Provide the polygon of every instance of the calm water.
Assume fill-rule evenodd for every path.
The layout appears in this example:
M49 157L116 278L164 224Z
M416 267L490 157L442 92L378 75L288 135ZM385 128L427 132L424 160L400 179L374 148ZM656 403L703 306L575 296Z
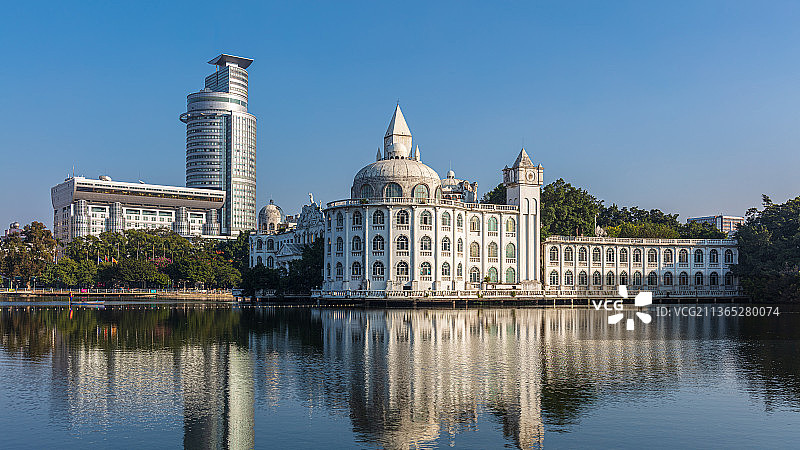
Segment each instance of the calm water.
M607 322L607 312L588 309L339 310L290 307L239 307L191 304L119 304L103 308L5 304L0 309L0 448L63 448L95 446L121 448L207 447L312 448L475 448L682 447L725 448L745 447L798 448L800 433L800 315L783 306L779 317L654 318L648 326L638 321L634 332Z

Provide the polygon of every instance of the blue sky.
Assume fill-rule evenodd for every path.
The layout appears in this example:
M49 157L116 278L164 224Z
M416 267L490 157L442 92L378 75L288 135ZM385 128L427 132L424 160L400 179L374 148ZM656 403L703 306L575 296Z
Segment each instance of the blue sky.
M322 202L348 197L353 175L373 159L398 98L425 161L442 175L452 166L458 176L478 182L482 193L499 183L502 166L513 162L523 142L535 163L543 164L547 183L561 177L588 190L608 204L633 205L689 215L721 213L740 215L759 203L762 192L779 202L800 195L800 26L800 3L715 1L627 2L197 2L20 2L4 6L0 38L5 57L0 75L5 100L0 117L2 156L0 225L39 220L52 227L50 188L71 172L93 178L106 173L114 179L180 185L184 183L185 127L177 118L185 109L185 95L200 89L213 68L205 62L222 52L251 57L249 110L258 117L258 205L272 198L289 213L296 212L311 191Z

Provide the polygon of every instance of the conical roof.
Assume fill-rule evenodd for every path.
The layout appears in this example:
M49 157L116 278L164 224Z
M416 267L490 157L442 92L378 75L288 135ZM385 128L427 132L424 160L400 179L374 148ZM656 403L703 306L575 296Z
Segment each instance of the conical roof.
M386 132L385 137L396 135L407 136L411 136L411 133L401 110L398 103L395 110L389 125Z
M522 148L512 167L535 167L532 162L524 148Z

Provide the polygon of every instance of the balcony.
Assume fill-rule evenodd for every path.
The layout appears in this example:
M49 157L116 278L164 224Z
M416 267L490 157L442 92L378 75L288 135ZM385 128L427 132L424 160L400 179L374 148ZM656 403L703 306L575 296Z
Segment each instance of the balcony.
M420 254L422 256L432 256L432 251L421 251Z
M442 226L442 231L449 232L451 231L451 227L449 226Z
M480 262L480 258L478 257L470 257L469 260L471 262Z
M516 232L506 232L505 235L506 237L511 238L515 238L516 236Z
M516 264L516 258L506 258L505 260L506 264Z
M451 252L449 251L442 251L442 256L445 257L449 257L451 256Z
M432 230L432 226L430 225L420 225L420 229L426 231L430 231Z
M487 231L489 237L494 237L498 236L499 233L496 231L489 231L488 233Z
M384 256L384 251L372 251L372 256L375 256L380 257Z
M344 231L343 230L343 226L337 226L335 230L338 232Z
M356 250L352 251L352 256L355 257L359 257L363 254L362 253L361 251L354 251Z
M399 225L395 225L395 229L400 230L409 230L409 225L407 225L397 224Z
M399 282L407 282L409 281L409 277L407 276L396 276L396 281Z
M374 225L372 226L373 230L384 230L385 228L385 226L381 224L379 225Z
M343 256L343 252L339 252L337 251L335 255L338 257L342 257Z
M399 256L409 256L409 251L405 250L398 250L397 252L396 250L396 255Z
M432 281L432 277L430 276L422 276L420 277L421 281L428 281L428 282Z
M488 260L489 263L498 263L499 259L500 258L494 257L489 257Z
M352 231L357 231L362 229L362 226L360 225L353 225L351 228Z

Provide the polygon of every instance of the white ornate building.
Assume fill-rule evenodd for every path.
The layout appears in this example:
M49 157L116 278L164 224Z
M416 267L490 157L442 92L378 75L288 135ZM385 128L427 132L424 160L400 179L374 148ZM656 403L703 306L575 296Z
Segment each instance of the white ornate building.
M412 291L413 296L446 296L454 290L459 298L480 289L489 297L506 289L519 289L522 296L546 296L552 293L585 296L608 296L620 284L656 291L662 295L700 293L716 296L734 295L736 281L728 268L737 261L736 240L681 240L594 238L552 236L542 243L540 232L540 190L543 183L543 167L533 164L524 148L511 166L503 168L503 181L507 190L506 205L477 204L477 183L456 179L452 170L444 180L421 160L419 146L412 147L412 135L398 105L394 113L375 161L362 168L353 179L350 199L329 202L325 211L324 281L321 295L336 297L360 290L364 296L375 296L379 292Z
M309 193L310 201L309 205L304 205L300 214L296 216L286 216L280 207L271 202L262 208L258 216L258 231L250 236L250 268L260 264L270 268L277 268L282 267L288 269L289 262L301 258L303 247L323 237L324 233L324 218L320 205L313 202L313 198Z
M477 183L456 179L452 171L444 181L432 168L422 162L418 145L412 155L412 135L398 105L384 137L383 153L379 149L376 161L362 168L354 178L349 199L328 203L326 210L326 240L323 290L460 290L479 287L484 280L494 283L504 283L532 289L539 286L539 197L544 169L533 164L523 148L512 167L504 169L504 182L508 190L507 205L477 204Z

